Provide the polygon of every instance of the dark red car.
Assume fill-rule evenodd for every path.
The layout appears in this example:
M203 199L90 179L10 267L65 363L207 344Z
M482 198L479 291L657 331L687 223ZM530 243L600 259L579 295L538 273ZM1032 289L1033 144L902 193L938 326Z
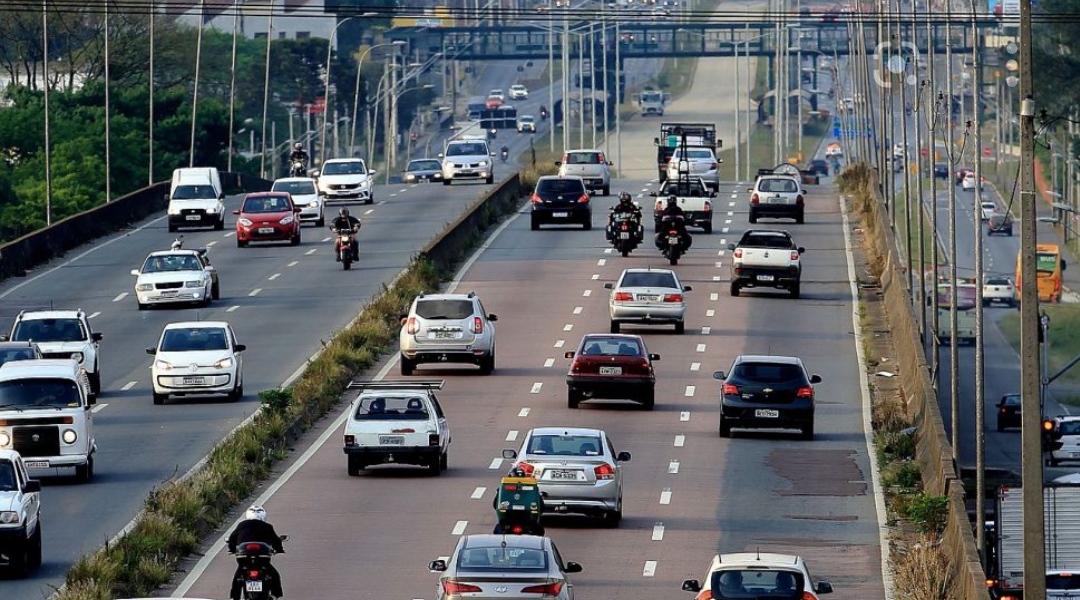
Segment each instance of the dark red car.
M232 212L238 216L236 223L236 239L238 247L246 247L249 242L274 241L288 241L293 245L299 245L301 241L301 226L299 215L301 209L295 206L290 195L283 192L260 192L248 194L245 198L241 209Z
M652 410L654 406L655 377L652 362L660 359L659 354L649 354L641 336L618 334L588 334L583 337L576 352L567 352L565 356L573 360L566 377L568 392L568 407L575 410L581 401L592 399L628 399L640 404L644 410Z

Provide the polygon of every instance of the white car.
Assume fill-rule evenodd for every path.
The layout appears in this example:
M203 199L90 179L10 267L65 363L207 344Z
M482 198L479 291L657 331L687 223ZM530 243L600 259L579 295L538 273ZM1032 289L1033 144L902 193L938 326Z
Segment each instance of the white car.
M523 100L528 98L529 93L527 88L524 85L516 84L509 87L509 98L512 100Z
M995 203L992 201L982 201L980 204L981 221L986 221L990 219L993 215L997 214L997 209Z
M976 179L974 173L967 173L962 180L961 184L963 191L974 191L976 184ZM983 178L983 184L978 187L982 190L985 183L985 178Z
M347 456L347 471L350 476L358 476L361 470L373 465L388 464L403 464L425 466L432 475L438 475L448 467L448 449L451 438L447 420L434 391L442 388L444 381L403 380L399 381L383 380L350 383L349 389L361 389L352 404L343 434L344 452Z
M10 333L5 339L12 341L32 341L37 344L44 358L70 358L76 361L87 375L92 397L100 392L101 384L100 345L103 335L92 331L86 313L82 310L69 310L23 311L17 316Z
M503 90L496 88L498 89L493 89L488 93L488 98L497 98L504 101L506 100L506 96Z
M685 580L681 586L684 591L698 593L709 589L712 598L800 598L804 600L819 600L820 595L833 593L832 585L824 581L815 582L809 573L805 562L801 556L774 553L747 552L716 555L712 560L702 581L691 579Z
M294 206L301 209L299 216L301 223L311 223L320 228L325 226L324 207L324 202L318 191L317 183L314 179L305 177L283 178L275 180L270 191L275 192L285 192L291 195Z
M607 283L604 288L612 290L609 300L610 333L620 333L621 323L662 324L674 323L676 333L683 334L685 325L684 317L686 308L685 293L691 291L691 286L681 284L677 275L673 270L661 269L636 268L624 270L616 284Z
M40 481L30 478L19 453L13 450L0 450L0 516L0 553L8 557L8 567L19 575L25 575L28 570L40 566L42 559L42 534L40 524Z
M996 302L1002 303L1010 307L1015 307L1016 303L1016 298L1015 287L1011 279L1007 277L993 276L984 278L983 289L983 306L989 306Z
M481 179L489 184L494 183L494 163L492 159L494 155L485 139L469 138L461 138L447 143L443 152L438 155L442 162L442 181L445 186L451 185L455 180L464 179Z
M1055 433L1062 446L1058 449L1051 452L1047 461L1050 466L1056 466L1062 462L1075 462L1080 461L1080 416L1058 416L1053 419Z
M903 158L907 155L907 151L904 145L899 143L893 145L892 154L894 159L899 158Z
M368 169L364 160L357 158L348 159L330 159L324 162L322 169L313 173L318 185L318 193L323 197L325 202L337 201L360 200L370 205L374 202L373 189L373 179L376 171Z
M138 310L144 310L154 304L179 303L191 303L209 305L212 299L219 299L220 291L217 271L211 264L205 248L197 250L173 250L153 252L146 257L141 268L132 270L131 274L136 277L135 294Z
M688 171L690 176L701 178L707 186L714 190L718 189L720 177L719 165L721 160L716 157L714 151L707 147L690 147L685 149L687 158L683 158L683 147L677 147L671 157L667 167L667 179L678 181L681 171Z
M146 349L147 353L154 356L151 372L154 404L163 404L171 396L226 394L231 401L239 400L243 395L242 353L247 347L236 342L235 334L228 323L217 321L173 323L166 325L157 345Z
M495 327L496 315L487 313L480 300L472 291L467 294L427 294L418 296L413 302L403 321L399 336L401 374L407 376L412 374L417 365L424 363L471 363L478 366L482 375L489 375L494 371L496 358Z

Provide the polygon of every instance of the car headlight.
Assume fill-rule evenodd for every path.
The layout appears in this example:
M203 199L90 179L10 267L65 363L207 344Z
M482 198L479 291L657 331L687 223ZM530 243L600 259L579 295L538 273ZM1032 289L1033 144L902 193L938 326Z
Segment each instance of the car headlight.
M411 173L405 175L404 180L407 181L413 181L416 179L416 175Z
M193 281L189 281L185 282L185 287L190 288L195 288L204 287L205 284L203 280L195 280Z
M233 367L233 360L230 356L230 358L225 358L218 361L213 364L214 367L220 369L225 369Z
M82 363L84 358L84 354L80 352L76 352L71 354L71 358L77 362Z
M211 207L206 209L206 213L209 214L215 214L217 211L216 207Z
M252 225L252 221L246 218L240 218L237 222L241 225L245 227L249 227Z
M155 360L154 367L160 370L164 370L165 371L173 369L173 365L172 364L162 360Z
M153 284L143 283L145 284L138 284L136 287L136 291L141 292L146 292L151 291L155 288Z
M478 162L479 166L484 167L488 166L489 162L485 160Z
M6 448L10 446L11 442L11 435L6 431L0 431L0 448Z
M78 438L77 432L73 429L65 429L62 434L62 439L64 443L69 444L74 444Z
M316 200L309 203L308 203L307 207L310 208L318 208L320 204L320 203Z
M288 215L280 220L280 224L287 225L287 224L291 224L295 219L294 215Z
M19 516L17 512L13 511L0 511L0 524L10 525L11 524L19 524Z

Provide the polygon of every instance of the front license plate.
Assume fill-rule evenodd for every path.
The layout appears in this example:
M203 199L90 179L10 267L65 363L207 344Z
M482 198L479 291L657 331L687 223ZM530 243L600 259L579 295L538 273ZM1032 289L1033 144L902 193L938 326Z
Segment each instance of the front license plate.
M628 232L620 232L620 239L629 239L630 237L630 233Z
M379 440L380 445L385 445L404 446L404 436L380 435Z
M566 218L569 216L569 212L554 212L552 217L559 218Z
M599 375L622 375L622 367L605 366L601 366L599 369Z
M205 385L205 378L201 377L184 377L183 380L183 385L193 386L200 385Z
M756 409L755 412L755 417L762 418L779 418L779 411L772 409Z
M550 477L551 479L566 480L577 480L577 471L571 470L553 470Z
M272 228L259 228L257 233L264 234L272 234L276 231Z
M173 297L177 295L179 291L175 290L169 290L161 292L161 296L164 297Z
M198 221L202 218L198 215L187 215L185 220L192 221Z
M759 275L755 278L759 281L774 281L774 276L772 275Z
M263 581L245 581L245 591L253 593L261 593L263 589Z
M38 468L49 468L50 464L48 460L32 461L29 460L24 463L26 467L31 469Z

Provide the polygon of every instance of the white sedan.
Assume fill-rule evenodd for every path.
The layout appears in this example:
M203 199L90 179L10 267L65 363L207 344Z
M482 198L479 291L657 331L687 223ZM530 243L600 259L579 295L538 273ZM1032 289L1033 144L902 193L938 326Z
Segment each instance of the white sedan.
M684 332L685 324L685 292L691 291L692 287L682 285L674 271L666 269L639 269L625 269L616 284L605 284L605 288L612 290L609 301L610 333L620 333L621 323L662 324L674 324L675 332L680 334Z
M993 215L997 214L997 207L993 201L982 201L980 204L981 220L986 221L990 219Z
M974 173L967 173L962 180L961 184L963 191L974 191L976 184L976 179ZM978 186L981 191L985 183L985 178L982 178L982 184Z
M153 304L175 303L179 302L208 305L212 299L219 299L220 292L217 272L210 262L206 249L190 250L181 249L153 252L147 256L141 268L132 270L131 274L136 277L135 293L138 309L143 310Z
M239 400L243 395L242 353L247 347L236 342L235 334L228 323L219 321L173 323L166 325L157 345L146 349L147 353L154 356L151 372L154 404L163 404L171 396L225 394L231 400Z
M529 93L527 88L523 85L519 84L509 86L509 98L512 100L524 100L528 98Z

